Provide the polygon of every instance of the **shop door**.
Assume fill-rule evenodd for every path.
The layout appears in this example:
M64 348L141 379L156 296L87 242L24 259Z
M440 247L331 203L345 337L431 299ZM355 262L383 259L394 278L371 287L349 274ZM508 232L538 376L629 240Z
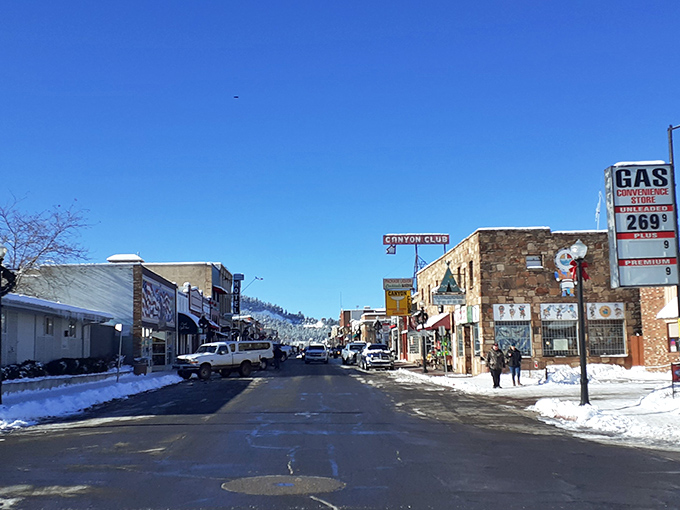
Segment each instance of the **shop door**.
M465 374L470 375L472 374L472 360L473 356L472 351L471 328L466 325L463 329L464 341L465 363Z

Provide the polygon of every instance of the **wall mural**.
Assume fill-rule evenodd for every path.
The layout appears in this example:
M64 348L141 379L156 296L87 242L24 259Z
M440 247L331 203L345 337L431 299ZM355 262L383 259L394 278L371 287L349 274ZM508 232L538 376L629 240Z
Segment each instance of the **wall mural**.
M161 327L174 327L175 321L175 293L174 289L164 286L150 279L143 278L142 301L142 317L143 321L157 324Z

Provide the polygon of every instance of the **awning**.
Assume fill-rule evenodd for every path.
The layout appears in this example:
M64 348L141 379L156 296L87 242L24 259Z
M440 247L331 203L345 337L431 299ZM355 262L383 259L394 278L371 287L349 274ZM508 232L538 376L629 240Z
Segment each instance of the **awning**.
M450 314L445 312L445 313L438 314L428 318L428 321L424 324L424 329L429 330L437 330L440 326L444 326L446 329L450 329Z
M220 286L214 284L212 285L213 291L213 293L217 294L221 293L222 294L229 294L229 292L227 290Z
M198 318L191 314L178 313L178 326L179 334L198 334Z
M678 301L676 296L660 310L656 316L657 319L668 320L674 320L678 318Z

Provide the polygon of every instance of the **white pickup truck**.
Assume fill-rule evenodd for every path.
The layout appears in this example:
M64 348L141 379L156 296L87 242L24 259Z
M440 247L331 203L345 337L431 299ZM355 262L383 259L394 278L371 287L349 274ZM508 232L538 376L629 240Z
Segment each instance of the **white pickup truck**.
M214 342L202 344L194 354L179 355L176 359L172 369L177 369L179 376L188 380L194 372L199 378L206 380L210 378L213 371L219 372L224 377L228 377L233 370L238 370L240 376L245 377L249 376L254 368L266 368L268 360L273 358L272 342L267 341L229 341L225 342Z

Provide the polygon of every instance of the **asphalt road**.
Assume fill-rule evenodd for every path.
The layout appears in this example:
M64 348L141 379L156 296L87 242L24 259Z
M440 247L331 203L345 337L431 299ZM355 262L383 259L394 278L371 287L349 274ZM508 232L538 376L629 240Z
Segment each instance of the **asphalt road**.
M381 372L364 372L333 360L327 365L306 365L298 360L287 360L280 371L255 372L251 378L193 380L93 408L72 420L49 423L0 436L0 509L147 509L243 508L256 509L376 509L381 508L502 509L602 509L679 508L680 463L677 454L603 445L574 438L541 422L505 402L441 391L424 384L398 384Z

